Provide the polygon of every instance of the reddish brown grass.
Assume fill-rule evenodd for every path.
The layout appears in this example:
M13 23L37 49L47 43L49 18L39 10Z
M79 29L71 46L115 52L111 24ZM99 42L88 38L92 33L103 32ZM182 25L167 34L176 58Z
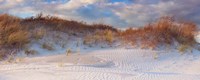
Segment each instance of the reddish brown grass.
M133 44L138 44L143 46L144 47L151 47L155 48L159 46L160 45L174 45L177 41L180 44L189 45L191 46L195 44L194 33L197 29L197 27L194 23L190 22L187 22L177 23L172 19L174 18L168 17L161 17L156 23L147 25L145 27L133 30L134 29L128 29L121 34L124 40L127 41L131 42Z
M117 32L118 30L109 25L101 24L95 24L89 25L84 22L79 22L71 20L65 20L57 17L51 16L43 16L43 14L39 14L35 17L27 18L23 20L22 19L22 23L32 27L38 27L38 25L42 26L46 28L50 28L51 30L55 30L65 32L72 34L79 34L77 35L92 33L90 32L95 32L97 30L109 30Z
M0 14L0 49L1 47L0 54L0 56L4 56L10 53L11 52L4 52L7 51L10 49L16 50L20 50L27 44L32 40L36 39L40 39L45 36L45 32L50 31L60 31L68 34L69 35L80 37L84 37L88 35L89 34L94 34L98 31L104 31L108 30L113 32L117 32L118 30L109 25L99 24L94 24L90 25L85 23L86 22L79 22L71 20L65 20L57 17L49 16L45 16L42 14L38 14L37 16L24 19L23 19L13 16L6 14ZM109 33L108 32L107 41L112 42L112 38L109 36L113 36ZM1 51L1 50L5 50L3 51Z
M0 17L0 57L9 54L14 51L10 51L11 50L22 49L24 45L28 44L29 40L40 39L44 36L47 31L60 31L68 34L69 35L78 37L83 38L85 43L89 43L89 44L106 42L107 44L111 44L117 39L120 37L122 41L124 41L127 43L131 42L131 44L135 45L139 45L143 48L154 48L165 45L173 45L177 43L181 45L193 46L195 43L194 37L194 33L197 29L197 27L194 23L186 21L184 22L179 22L175 21L172 17L164 17L160 18L157 22L150 24L147 25L141 28L135 29L131 29L131 28L124 31L121 31L117 29L112 26L103 24L93 24L89 25L84 22L79 22L71 20L67 20L56 17L50 16L43 16L42 14L38 14L36 17L32 17L24 19L23 19L6 14L1 14ZM39 30L37 29L42 29L44 30ZM38 30L36 32L33 30ZM11 52L6 52L4 51L9 51Z

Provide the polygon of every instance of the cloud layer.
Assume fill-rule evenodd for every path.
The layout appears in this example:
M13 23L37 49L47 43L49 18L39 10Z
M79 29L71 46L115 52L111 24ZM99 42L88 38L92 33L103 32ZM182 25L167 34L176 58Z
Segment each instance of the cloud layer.
M198 0L36 0L38 1L32 0L0 0L0 13L7 13L18 16L23 17L29 17L37 14L41 12L45 13L43 14L48 14L58 16L63 18L76 20L81 21L85 21L89 23L104 23L112 25L118 27L122 28L129 27L134 27L141 26L150 22L152 22L159 18L159 17L167 15L174 16L180 18L184 18L195 22L200 25L200 1Z

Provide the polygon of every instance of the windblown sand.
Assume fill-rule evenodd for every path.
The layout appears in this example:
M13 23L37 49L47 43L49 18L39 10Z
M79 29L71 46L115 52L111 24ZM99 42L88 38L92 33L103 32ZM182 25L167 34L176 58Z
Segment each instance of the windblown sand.
M200 80L200 53L196 52L184 54L180 54L175 51L155 51L151 50L133 49L112 49L110 50L99 50L91 52L84 54L74 54L67 56L65 54L61 55L56 55L41 57L26 58L22 58L14 63L9 63L1 62L0 69L0 80Z

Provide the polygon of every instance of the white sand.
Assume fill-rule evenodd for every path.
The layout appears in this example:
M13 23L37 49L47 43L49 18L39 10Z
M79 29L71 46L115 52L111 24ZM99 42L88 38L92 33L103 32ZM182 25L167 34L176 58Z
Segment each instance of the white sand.
M0 80L200 80L200 54L196 52L181 55L174 51L170 51L170 53L163 51L139 50L141 49L114 49L112 50L102 50L90 52L86 54L82 55L74 54L69 56L63 55L48 56L44 57L26 58L22 59L17 63L11 63L5 64L3 61L0 66ZM158 54L158 59L154 59L156 54Z

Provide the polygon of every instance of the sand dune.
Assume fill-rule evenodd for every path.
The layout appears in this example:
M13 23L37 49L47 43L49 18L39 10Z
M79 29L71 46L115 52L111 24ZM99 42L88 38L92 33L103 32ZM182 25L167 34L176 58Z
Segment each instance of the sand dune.
M17 63L10 63L4 64L6 63L1 62L0 71L0 80L199 80L200 78L200 66L199 68L200 62L200 54L196 53L188 54L181 55L173 51L169 53L164 51L154 51L150 50L132 49L113 49L111 50L101 50L97 51L89 52L85 54L74 54L69 56L63 55L58 55L42 57L26 58ZM151 54L158 54L158 58L154 60L154 56Z

